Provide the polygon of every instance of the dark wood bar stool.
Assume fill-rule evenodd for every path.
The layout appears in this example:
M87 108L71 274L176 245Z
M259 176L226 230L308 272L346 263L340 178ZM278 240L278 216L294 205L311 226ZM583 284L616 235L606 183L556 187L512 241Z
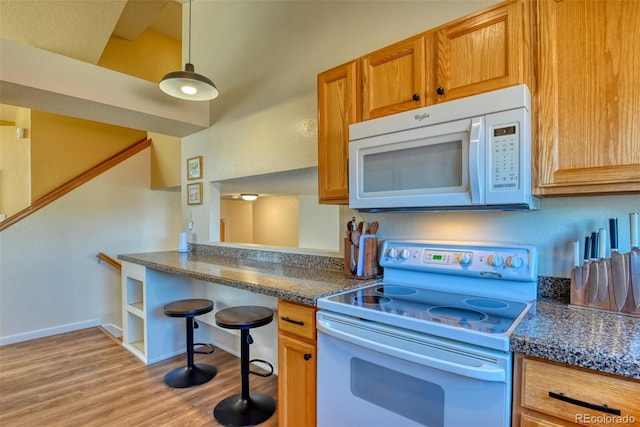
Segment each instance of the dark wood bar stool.
M195 316L204 314L212 311L214 303L210 300L206 299L186 299L172 302L164 306L164 315L171 317L182 317L186 318L186 331L187 343L186 347L187 355L187 365L174 369L165 375L164 382L169 386L175 388L185 388L202 384L212 379L217 373L216 367L205 364L194 364L194 346L199 345L209 347L211 351L205 353L211 353L214 347L209 344L194 344L194 328L198 326L194 319Z
M215 316L217 325L223 328L232 329L241 329L241 393L230 396L224 399L215 407L213 414L216 420L224 426L252 426L260 423L271 417L275 411L276 405L272 397L263 393L249 391L249 374L259 375L264 377L269 376L273 373L273 366L268 362L258 359L249 360L249 345L254 342L249 333L250 329L266 325L272 322L274 313L271 309L259 306L240 306L223 309L217 312ZM270 366L271 372L264 374L256 372L250 370L250 365L254 360Z

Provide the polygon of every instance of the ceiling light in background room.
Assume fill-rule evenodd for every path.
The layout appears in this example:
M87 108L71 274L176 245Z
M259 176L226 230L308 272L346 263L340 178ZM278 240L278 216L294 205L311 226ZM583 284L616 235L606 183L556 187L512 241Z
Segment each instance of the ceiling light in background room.
M253 201L257 199L258 198L258 194L241 194L241 198L246 201Z
M213 82L208 78L195 72L194 66L191 62L191 0L189 2L189 26L188 49L188 61L185 65L185 70L171 72L165 75L159 84L160 89L164 92L174 97L186 100L205 101L215 99L219 93Z

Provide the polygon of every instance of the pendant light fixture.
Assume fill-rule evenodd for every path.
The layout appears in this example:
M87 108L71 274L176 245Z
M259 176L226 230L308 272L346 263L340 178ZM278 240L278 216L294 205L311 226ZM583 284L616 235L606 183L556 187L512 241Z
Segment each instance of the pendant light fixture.
M185 65L185 70L171 72L165 75L160 82L159 86L162 91L174 97L186 100L205 101L213 99L217 97L219 93L213 82L208 78L200 74L195 73L193 64L191 62L191 0L189 0L189 27L188 50L188 61Z

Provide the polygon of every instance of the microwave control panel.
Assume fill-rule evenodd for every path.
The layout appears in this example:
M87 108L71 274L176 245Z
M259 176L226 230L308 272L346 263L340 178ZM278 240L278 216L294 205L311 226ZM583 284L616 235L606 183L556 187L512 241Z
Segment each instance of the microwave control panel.
M492 133L490 142L492 159L491 166L491 190L513 190L519 188L519 160L520 156L519 149L519 137L518 126L514 124L494 128Z

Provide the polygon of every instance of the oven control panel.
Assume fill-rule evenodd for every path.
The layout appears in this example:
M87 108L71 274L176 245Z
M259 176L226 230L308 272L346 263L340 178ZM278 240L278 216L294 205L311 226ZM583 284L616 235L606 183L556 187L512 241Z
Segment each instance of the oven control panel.
M444 274L448 274L510 280L530 281L537 280L537 252L535 247L528 245L523 245L492 243L481 244L477 243L460 244L422 241L384 241L379 264L387 269L401 269Z

